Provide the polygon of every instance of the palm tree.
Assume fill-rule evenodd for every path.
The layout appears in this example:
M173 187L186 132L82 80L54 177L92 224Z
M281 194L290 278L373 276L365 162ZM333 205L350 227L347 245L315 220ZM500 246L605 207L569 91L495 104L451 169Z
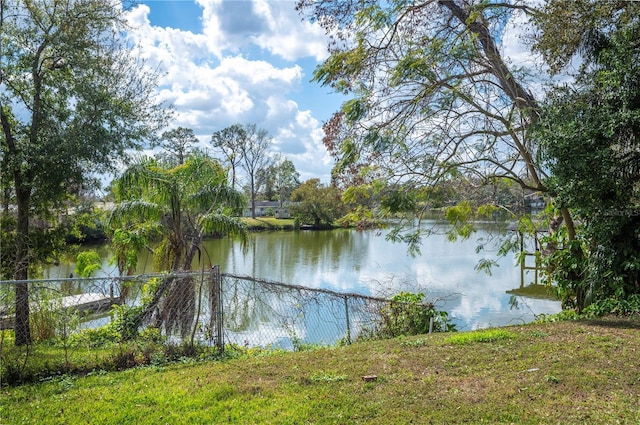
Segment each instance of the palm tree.
M153 234L159 242L155 250L156 269L173 273L190 272L196 254L202 254L201 247L204 236L209 234L226 235L239 238L245 247L248 241L248 231L240 219L229 216L232 212L241 209L244 204L243 196L228 185L226 172L217 161L201 153L192 154L183 164L172 167L147 157L140 159L126 170L113 184L117 203L109 218L109 227L113 230L117 228L131 230L143 228L153 230ZM151 301L145 308L141 319L148 320L155 313L153 324L159 327L163 322L168 333L178 325L183 335L189 331L193 318L195 289L192 278L178 278L169 276L156 288Z
M112 230L109 235L111 248L114 252L113 256L110 260L110 264L116 264L120 276L132 276L135 272L138 262L138 255L143 249L148 248L147 237L147 233L150 229L144 227L135 229L117 228ZM124 280L120 282L118 301L124 304L129 294L129 282Z

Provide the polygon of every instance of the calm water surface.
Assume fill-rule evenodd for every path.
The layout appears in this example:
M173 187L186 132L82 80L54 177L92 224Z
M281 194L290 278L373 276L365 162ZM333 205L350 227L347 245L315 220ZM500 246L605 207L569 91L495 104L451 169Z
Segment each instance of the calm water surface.
M560 312L560 302L550 300L518 297L518 308L513 308L507 290L520 287L520 271L512 257L498 259L498 267L493 268L491 275L473 270L481 258L495 259L496 245L487 242L495 232L485 228L466 241L449 242L443 233L447 226L433 222L429 224L437 233L424 239L420 255L413 257L408 254L406 245L387 241L384 231L343 229L327 231L268 232L253 234L253 242L247 252L243 253L238 243L225 239L207 240L204 246L205 265L218 264L223 272L254 277L310 287L378 296L389 296L402 290L422 292L430 299L436 300L439 308L447 311L460 330L529 322L538 314ZM66 277L73 270L74 264L66 264L47 270L46 278ZM117 275L115 268L107 263L111 254L107 247L101 246L99 251L104 259L102 275ZM138 273L151 272L152 259L144 254L139 261ZM485 249L480 253L475 252L479 241L485 243ZM532 274L525 277L525 284L533 280Z

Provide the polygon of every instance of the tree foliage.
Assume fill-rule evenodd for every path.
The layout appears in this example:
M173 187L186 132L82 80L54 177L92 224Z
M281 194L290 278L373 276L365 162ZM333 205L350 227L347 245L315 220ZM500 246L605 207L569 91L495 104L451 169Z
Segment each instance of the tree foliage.
M241 161L241 167L245 172L248 179L248 188L251 206L251 217L255 219L255 206L257 191L257 178L259 174L265 170L271 165L272 161L268 154L272 143L272 139L264 129L258 129L255 124L249 124L244 127L246 137L240 145Z
M380 212L388 214L414 207L418 216L435 201L431 198L452 181L476 183L514 182L523 191L555 196L557 208L549 218L551 236L545 250L553 274L569 300L581 310L591 298L637 291L638 262L637 183L638 18L640 11L638 2L600 2L591 0L530 2L520 1L497 2L452 0L392 1L387 2L359 1L299 0L298 7L302 13L321 23L332 37L329 57L314 73L315 80L351 97L325 126L325 144L336 160L333 177L338 185L364 187L357 192L377 199ZM531 75L504 57L503 42L513 21L528 29L530 53L539 55L550 75ZM555 83L550 76L563 72L569 88L555 90L544 108L541 102ZM402 235L398 228L390 235L413 244L419 243L419 234ZM581 219L578 229L573 220L573 212ZM474 230L461 223L465 235Z
M245 225L239 220L230 216L230 212L244 205L244 197L229 186L226 173L217 161L201 154L196 154L187 158L186 163L171 167L152 158L142 158L126 170L113 184L117 202L109 219L109 225L116 235L118 229L125 230L124 236L134 234L139 230L150 236L152 229L159 240L154 257L157 269L175 272L191 271L196 254L203 255L201 245L205 235L226 235L239 238L245 245L249 239ZM160 309L155 325L165 324L168 332L178 325L183 335L187 332L193 318L194 301L193 282L187 279L169 279L157 288L152 300L145 308L144 315L149 317L156 308ZM122 255L127 255L132 245L128 243L122 245ZM162 297L167 292L165 306L159 307ZM131 244L139 243L139 238L132 238Z
M579 220L582 230L580 243L571 243L558 256L553 273L565 293L568 302L581 310L592 300L615 296L621 298L640 293L640 23L636 17L636 21L611 28L587 41L583 49L587 65L579 75L574 85L556 89L549 98L536 131L544 145L544 157L552 175L549 185L555 196L555 204L570 208ZM566 275L572 272L581 274L579 287L570 287L572 279L566 280ZM582 255L585 261L576 261Z
M125 158L129 149L140 147L141 142L154 134L163 122L164 112L153 96L156 80L156 73L147 69L123 38L126 26L120 2L111 0L2 0L0 4L0 141L5 205L15 204L17 217L13 277L20 280L27 279L30 263L38 260L30 229L30 220L36 216L46 219L71 188L93 182L88 178L93 173L112 170L117 163ZM28 291L24 283L16 286L16 344L30 343Z
M223 168L214 160L203 155L196 155L188 157L184 164L171 167L150 158L142 158L126 170L114 183L117 204L114 208L109 219L109 226L113 229L153 229L162 240L156 253L157 262L161 270L178 271L190 271L193 260L205 235L212 234L236 236L246 241L247 236L245 228L240 221L231 217L230 212L242 206L244 202L242 195L228 185L227 176Z
M149 226L138 226L130 229L119 227L112 229L110 237L110 245L115 254L110 262L117 265L119 275L133 275L136 267L140 251L148 247L148 234L153 235L154 225Z
M168 161L171 164L175 165L184 163L185 159L193 150L193 145L197 144L198 140L192 129L183 127L178 127L173 129L163 132L158 145L163 151L159 154L161 159Z
M292 161L279 154L274 157L271 164L260 172L257 179L257 185L265 200L279 201L280 205L289 200L293 191L300 185L299 175Z
M370 188L372 196L383 195L390 190L403 191L414 198L415 213L421 216L432 203L433 189L455 177L462 181L486 183L506 179L529 191L544 191L545 170L536 159L538 147L528 134L529 126L537 119L538 103L528 86L532 81L524 71L512 65L503 57L500 44L508 19L517 14L526 17L534 11L521 2L447 1L426 0L417 2L398 0L383 2L352 0L336 2L325 0L301 0L298 5L301 12L320 22L333 37L329 58L315 70L315 81L352 96L325 126L325 144L337 161L333 173L334 181L345 186L361 185ZM393 214L392 210L380 208L377 213ZM407 240L419 241L411 235Z
M236 124L232 126L216 132L212 137L212 142L214 146L222 150L231 167L234 176L238 166L244 171L248 180L246 188L249 194L251 207L251 216L255 219L255 205L257 192L258 178L266 172L272 161L268 154L272 141L266 130L257 128L256 124L247 124L243 126ZM232 183L236 181L232 179Z
M231 126L214 132L211 139L211 144L223 154L223 162L229 165L231 173L231 187L236 188L237 173L241 160L240 146L246 138L246 132L242 125L238 124L235 124Z
M96 250L90 250L81 252L77 255L75 269L74 269L77 275L84 278L91 277L93 273L101 269L102 264L100 256Z
M326 186L321 183L319 179L309 179L300 185L291 195L291 200L294 204L291 205L290 210L292 214L300 223L312 225L317 228L324 227L331 227L337 219L341 217L344 213L340 190L334 186Z
M533 20L537 29L537 35L533 41L534 50L542 54L545 62L552 74L560 73L570 67L574 59L584 54L588 55L603 42L606 43L606 33L617 28L622 28L632 25L637 21L640 10L640 5L633 1L608 1L574 0L570 2L559 0L547 0L542 3L533 16ZM593 56L589 57L582 57L588 61L582 61L582 66L589 66Z

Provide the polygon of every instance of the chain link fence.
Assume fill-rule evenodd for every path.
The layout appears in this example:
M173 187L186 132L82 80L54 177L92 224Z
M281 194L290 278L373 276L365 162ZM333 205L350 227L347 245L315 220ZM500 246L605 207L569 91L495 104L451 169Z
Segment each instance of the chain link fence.
M195 273L169 274L152 274L123 277L79 278L0 282L0 330L25 329L16 325L16 285L28 284L29 301L28 306L29 330L28 340L36 342L63 336L88 328L96 328L135 314L140 318L130 324L134 333L148 327L158 328L170 343L181 343L187 340L223 347L226 343L249 347L267 347L294 349L300 344L329 345L340 342L349 343L364 332L371 333L380 325L380 312L390 303L387 299L288 284L251 277L222 273L215 267L211 270Z
M258 347L266 349L301 350L315 346L348 344L360 337L375 337L383 330L385 336L396 336L389 329L404 333L407 321L422 320L417 332L425 332L424 317L437 317L433 304L413 302L407 310L400 301L288 284L251 277L222 273L215 268L197 273L153 274L123 277L79 278L0 282L0 381L17 383L71 371L81 372L104 367L117 369L156 362L164 362L181 355L178 348L191 347L190 356L200 348L211 347L216 354L226 352L226 348L249 349ZM25 284L29 301L26 306L16 303L17 296L24 293ZM16 323L22 317L27 317L28 323ZM27 335L17 335L19 328L27 331ZM19 336L28 343L19 343Z
M71 277L66 279L57 279L18 281L0 281L0 330L11 330L17 332L25 329L28 335L15 335L16 340L24 339L33 342L39 342L59 337L61 333L72 332L87 327L98 326L109 322L108 313L113 305L120 303L121 292L121 288L128 284L116 278L81 279ZM20 293L20 287L25 288L28 295L28 302L24 304L16 303ZM16 323L22 317L28 318L28 322L24 324Z
M307 344L330 345L338 342L349 343L363 332L373 332L379 322L380 312L389 301L385 299L372 297L351 293L343 293L322 289L287 284L242 276L223 274L222 281L224 328L223 340L228 342L247 346L266 345L286 349L296 349L298 344Z

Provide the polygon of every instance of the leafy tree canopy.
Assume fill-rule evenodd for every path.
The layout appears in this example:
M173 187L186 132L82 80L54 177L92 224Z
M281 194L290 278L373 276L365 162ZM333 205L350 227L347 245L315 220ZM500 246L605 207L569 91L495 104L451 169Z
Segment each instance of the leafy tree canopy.
M237 219L231 217L231 212L245 205L243 196L229 186L225 170L214 160L202 154L196 154L187 158L185 163L172 167L151 158L141 158L124 172L113 184L117 203L110 216L109 225L112 229L144 229L143 234L151 236L153 232L162 239L155 257L161 270L191 270L193 260L200 247L203 237L208 234L215 234L235 236L246 242L247 234L244 225Z
M194 148L193 145L197 144L198 140L192 129L183 127L179 127L163 132L157 145L162 148L162 152L158 156L171 164L180 164L184 163L186 157L191 153Z
M249 196L251 205L251 216L255 219L255 205L259 181L259 177L266 172L272 161L268 154L272 139L266 130L257 128L256 124L249 124L243 125L235 124L222 130L215 132L212 137L212 144L224 153L225 160L230 165L232 173L232 184L235 188L237 168L243 169L247 180L246 190Z
M163 125L166 114L154 97L157 75L140 61L123 36L127 29L121 2L116 0L1 0L0 8L0 151L4 205L15 204L16 214L13 277L18 280L27 279L32 263L43 259L36 255L38 250L30 233L30 220L35 217L49 218L49 212L62 202L71 188L83 187L90 182L92 173L110 171L127 156L129 150L138 148ZM19 283L16 287L16 345L30 344L28 287Z
M209 262L208 267L213 267L201 246L204 236L210 234L238 237L245 246L248 241L248 233L242 221L230 216L230 212L244 206L244 200L242 195L229 186L226 172L218 162L200 152L188 157L185 162L174 167L151 158L142 158L127 169L113 184L117 203L110 216L109 225L113 231L118 253L116 258L121 272L135 264L135 260L130 257L134 248L146 242L146 235L154 235L159 239L154 255L157 269L175 272L191 271L197 254L203 265ZM136 320L149 319L157 308L159 313L151 324L157 326L164 324L168 334L177 327L184 336L191 331L195 314L195 282L188 277L168 277L155 287L152 296Z
M384 215L412 209L418 216L437 201L431 198L451 181L496 183L510 180L525 191L559 197L549 223L555 239L565 234L567 239L548 243L551 262L575 303L583 307L598 285L608 288L603 293L636 291L638 270L637 181L638 22L640 11L639 2L590 0L529 2L525 1L490 2L477 0L365 1L298 0L300 13L320 23L332 37L329 58L315 70L315 80L351 97L325 125L325 144L336 161L332 176L348 196L377 199L368 204ZM539 71L533 74L502 56L509 28L516 20L525 29L532 55L539 52L543 68L554 74L565 72L576 81L575 87L553 90L549 101L541 105L555 80ZM391 235L410 244L410 251L420 242L420 232L402 235L400 226ZM463 199L449 217L475 217ZM578 214L581 228L574 225L572 212ZM460 222L465 236L474 230ZM594 275L604 279L596 286ZM579 67L568 67L576 59Z
M395 195L395 199L414 198L415 213L423 214L438 186L456 176L470 182L489 182L507 179L530 191L544 191L545 170L536 159L538 147L528 134L528 128L537 118L538 102L529 87L534 80L525 71L510 64L502 55L501 43L508 19L517 14L528 17L535 11L522 2L446 1L427 0L416 2L397 0L386 2L351 0L336 2L325 0L301 0L298 5L300 11L321 23L333 37L329 58L315 70L314 80L352 96L325 126L325 144L336 160L333 176L335 182L345 188L359 185L368 188L372 197L388 193L390 185L395 192L404 191L408 196ZM377 213L392 214L393 210L379 209ZM405 240L419 241L412 236Z
M290 199L292 192L300 185L299 176L292 161L279 154L273 158L273 162L259 173L257 177L257 184L265 199L275 201L279 201L281 206L283 202Z
M570 208L581 222L583 243L579 247L586 261L578 263L583 282L580 288L566 291L580 310L591 300L612 296L623 297L640 292L640 40L640 20L636 19L635 23L611 30L591 41L585 50L589 65L578 77L575 85L559 88L549 98L536 131L544 145L544 157L552 175L548 184L555 195L555 204ZM558 282L567 284L562 278L567 272L566 268L558 267L554 270Z
M318 227L329 227L333 225L335 220L341 217L343 213L343 206L340 190L334 186L326 186L321 183L319 179L310 179L300 185L291 195L291 200L294 204L290 208L292 214L303 224L308 224Z

